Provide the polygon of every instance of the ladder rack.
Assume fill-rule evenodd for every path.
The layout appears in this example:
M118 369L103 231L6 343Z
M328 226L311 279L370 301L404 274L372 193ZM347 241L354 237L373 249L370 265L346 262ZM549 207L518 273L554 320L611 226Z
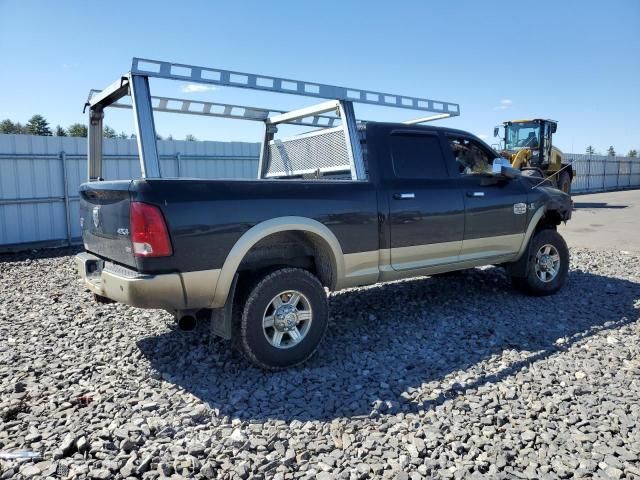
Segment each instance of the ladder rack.
M305 81L241 72L140 58L133 58L132 62L131 73L151 77L184 81L230 87L244 88L328 99L333 99L382 106L440 113L448 113L452 116L459 115L459 105L451 102L352 88L343 87Z
M89 180L99 180L102 172L102 133L105 107L128 108L133 109L142 177L161 177L153 113L154 111L261 121L265 127L259 165L259 178L273 177L273 172L268 172L271 155L288 154L282 141L273 140L279 124L290 124L320 128L319 136L323 130L346 143L340 165L326 165L315 170L331 172L338 168L350 171L352 180L365 180L366 175L353 104L357 103L419 111L422 116L404 124L417 124L460 115L459 104L439 100L373 91L236 71L133 57L130 71L102 91L92 90L86 104L89 108L89 130L88 134L89 158L88 172ZM329 100L320 104L291 111L150 95L149 77L281 93ZM287 175L302 175L310 169L291 169L285 164ZM132 100L130 104L120 100L129 94ZM430 116L424 116L424 112L432 112Z
M169 97L151 96L153 111L184 114L257 121L269 121L271 115L279 115L288 113L287 111L261 107L252 107L240 105ZM338 116L322 115L317 114L287 121L282 123L313 127L333 127L340 120ZM115 108L132 109L132 104L119 100L109 105ZM90 97L101 92L98 90L91 90Z

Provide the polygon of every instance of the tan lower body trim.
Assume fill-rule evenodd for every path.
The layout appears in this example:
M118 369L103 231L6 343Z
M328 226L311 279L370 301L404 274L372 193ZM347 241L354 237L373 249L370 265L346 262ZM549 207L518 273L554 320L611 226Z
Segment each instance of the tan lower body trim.
M345 276L336 284L336 290L376 283L380 281L389 281L418 276L434 274L492 264L502 263L514 260L517 256L525 237L524 233L460 241L369 251L344 255L345 263Z
M391 248L391 265L394 270L404 270L420 268L444 264L455 263L458 259L463 241L455 241L451 242L447 242L396 248Z
M344 255L345 274L343 278L339 279L335 290L369 284L373 284L378 282L380 271L379 266L381 262L380 254L383 250L374 250L372 251L362 252Z
M459 258L459 261L475 260L485 258L489 258L504 255L516 255L521 247L524 237L524 233L507 235L474 239L465 239L462 243L462 247Z

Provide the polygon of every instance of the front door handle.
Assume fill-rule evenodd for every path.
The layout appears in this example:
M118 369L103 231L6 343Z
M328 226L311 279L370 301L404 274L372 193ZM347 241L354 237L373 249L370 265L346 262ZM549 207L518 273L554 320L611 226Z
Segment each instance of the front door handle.
M401 200L408 199L414 199L415 197L415 193L395 193L392 198Z
M467 194L468 197L483 197L485 196L485 192L481 191L471 191L467 192Z

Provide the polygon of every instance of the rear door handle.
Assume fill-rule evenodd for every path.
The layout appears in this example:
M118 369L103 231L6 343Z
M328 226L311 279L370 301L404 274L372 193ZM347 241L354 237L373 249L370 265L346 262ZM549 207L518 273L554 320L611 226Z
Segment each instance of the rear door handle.
M467 194L468 197L483 197L485 196L485 192L481 191L471 191L467 192Z
M415 193L395 193L392 198L401 200L408 199L414 199L415 197Z

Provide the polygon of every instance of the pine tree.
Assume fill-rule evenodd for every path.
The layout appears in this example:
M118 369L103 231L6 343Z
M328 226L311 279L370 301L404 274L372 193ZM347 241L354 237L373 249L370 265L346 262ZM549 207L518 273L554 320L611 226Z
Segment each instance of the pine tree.
M52 134L48 123L42 115L36 114L30 118L25 127L28 133L33 135L46 136L51 136Z
M74 137L87 137L88 133L87 126L83 124L77 123L73 123L75 124L70 125L67 130L69 136Z
M0 133L3 134L10 134L17 133L16 130L16 124L15 124L9 119L5 119L0 122Z
M103 137L108 138L112 138L110 139L116 138L117 134L116 134L115 130L107 125L105 125L103 129Z
M128 137L127 135L123 130L118 136L117 138L122 139L127 139Z
M197 141L197 139L194 135L190 134L187 134L185 138L186 141Z
M595 148L594 150L593 146L589 145L586 149L586 154L591 155L593 155L595 152Z
M627 154L627 157L632 158L636 158L637 156L637 151L635 149L631 149Z
M55 129L55 131L54 135L60 137L67 136L67 133L64 128L59 125L57 125Z
M614 157L616 156L616 152L613 146L610 146L607 151L609 157L610 156Z

